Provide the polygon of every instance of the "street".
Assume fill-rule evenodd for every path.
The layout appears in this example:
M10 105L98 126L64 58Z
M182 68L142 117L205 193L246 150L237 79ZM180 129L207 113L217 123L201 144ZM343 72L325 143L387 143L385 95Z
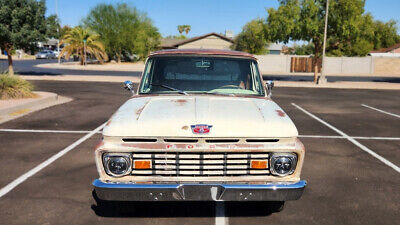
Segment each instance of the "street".
M118 83L34 81L36 90L53 92L73 98L72 102L38 111L15 120L0 125L0 150L1 174L0 181L1 189L66 148L71 149L39 171L26 178L0 198L0 216L2 224L95 224L99 223L112 224L214 224L221 219L228 224L392 224L400 219L400 181L398 169L400 162L400 106L398 102L400 94L399 90L362 90L310 88L289 88L277 87L273 92L273 98L286 112L298 128L300 137L306 148L306 156L302 176L309 183L301 200L286 203L285 209L279 213L269 214L262 204L205 202L167 203L154 202L148 203L126 203L121 206L120 210L99 208L93 198L91 182L98 177L94 159L94 148L101 138L101 134L96 132L76 147L74 143L103 124L131 95ZM32 73L36 71L32 66L38 61L15 61L16 69L20 73ZM43 72L55 75L76 72L55 70ZM96 75L97 71L79 71L79 74ZM127 72L113 72L107 75L133 75Z

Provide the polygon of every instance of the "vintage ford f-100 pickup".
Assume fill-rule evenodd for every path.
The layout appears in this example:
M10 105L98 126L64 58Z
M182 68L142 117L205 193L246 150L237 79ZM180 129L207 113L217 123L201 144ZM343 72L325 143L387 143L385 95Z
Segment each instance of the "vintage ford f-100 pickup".
M267 82L264 87L255 56L246 53L222 50L201 50L164 50L152 53L148 58L137 93L129 81L125 82L125 87L134 94L110 119L103 131L103 140L96 148L95 154L97 167L100 177L93 182L97 197L102 200L129 201L262 201L283 203L288 200L296 200L300 198L307 183L299 178L304 160L305 148L297 137L298 131L289 117L271 98L272 82Z

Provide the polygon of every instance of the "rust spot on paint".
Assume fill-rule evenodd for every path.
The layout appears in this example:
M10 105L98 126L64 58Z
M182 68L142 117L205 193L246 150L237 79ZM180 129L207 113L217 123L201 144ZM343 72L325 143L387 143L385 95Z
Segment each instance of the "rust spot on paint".
M175 103L177 104L175 105L181 106L185 105L187 102L187 100L183 99L179 99L175 100L171 100Z
M261 116L262 116L262 117L265 122L265 118L261 108L259 107L257 107L259 111Z
M103 146L104 145L104 141L102 140L95 146L95 150L96 150Z
M188 130L189 127L187 126L182 126L182 130Z
M297 138L296 138L295 142L295 146L296 150L303 151L305 151L305 147L303 143Z
M276 110L276 111L278 114L278 116L283 117L287 116L286 115L282 110Z
M147 102L140 108L136 111L136 116L137 114L136 120L138 120L142 112L146 106L149 102L150 101Z
M145 106L143 106L136 111L136 115L139 117L143 110Z

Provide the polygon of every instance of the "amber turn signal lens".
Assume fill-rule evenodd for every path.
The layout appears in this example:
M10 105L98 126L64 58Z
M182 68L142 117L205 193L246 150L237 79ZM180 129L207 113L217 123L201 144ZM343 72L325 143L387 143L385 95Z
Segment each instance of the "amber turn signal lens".
M151 161L149 160L135 160L134 163L134 168L137 169L151 169Z
M251 163L251 168L254 169L267 169L268 167L268 161L266 160L252 160Z

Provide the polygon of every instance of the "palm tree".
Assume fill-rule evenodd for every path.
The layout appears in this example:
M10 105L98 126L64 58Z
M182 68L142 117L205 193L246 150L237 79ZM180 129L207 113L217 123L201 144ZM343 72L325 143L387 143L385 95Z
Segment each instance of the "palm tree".
M190 31L191 29L191 26L189 25L178 25L177 28L180 34L182 34L184 31L187 35Z
M178 25L177 28L179 33L182 34L185 30L185 25Z
M191 26L189 25L184 25L184 30L186 34L186 35L190 32L191 28Z
M63 56L64 54L67 59L73 54L77 53L76 54L80 56L80 60L81 66L85 64L86 57L84 57L85 48L86 46L86 53L94 57L102 63L108 60L108 57L105 51L104 45L99 41L99 36L91 32L87 29L77 26L66 33L61 40L60 45L65 43L65 46L61 52L60 51L59 57ZM86 45L85 43L86 40Z

